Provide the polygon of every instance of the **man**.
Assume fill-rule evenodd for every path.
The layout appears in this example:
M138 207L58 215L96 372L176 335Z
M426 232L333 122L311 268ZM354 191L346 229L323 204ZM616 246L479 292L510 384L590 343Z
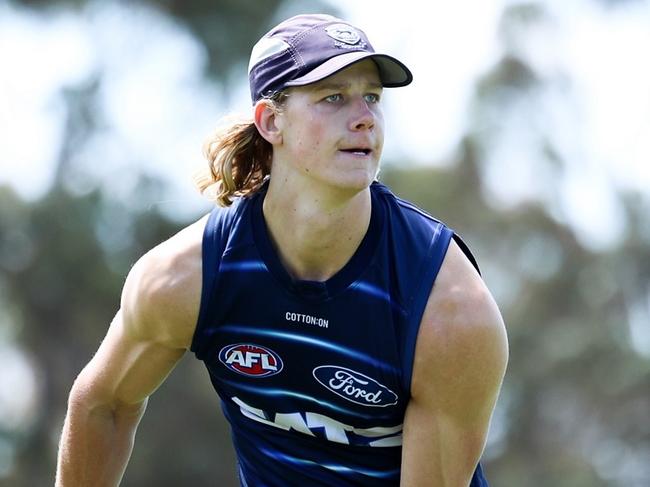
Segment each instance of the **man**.
M147 253L131 270L124 286L120 309L94 359L82 370L72 389L60 449L57 477L58 486L118 485L126 467L137 426L150 396L189 348L205 363L232 428L242 486L354 486L487 486L479 462L507 362L507 344L503 321L465 246L447 227L396 196L376 181L383 142L382 88L407 85L413 76L396 58L374 52L364 32L339 19L321 14L292 17L269 32L253 49L249 71L254 120L225 128L205 145L211 174L198 184L202 190L211 191L223 206Z

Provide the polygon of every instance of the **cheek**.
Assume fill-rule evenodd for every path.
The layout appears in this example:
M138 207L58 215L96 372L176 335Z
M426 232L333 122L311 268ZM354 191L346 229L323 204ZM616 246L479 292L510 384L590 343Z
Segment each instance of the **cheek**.
M377 112L375 116L375 132L383 138L385 123L383 115L383 112L380 107Z
M384 124L383 117L376 122L375 131L377 143L381 154L381 149L383 148L384 140Z
M294 131L295 135L294 142L294 148L296 152L302 155L308 155L312 157L315 155L315 151L320 151L326 138L326 125L321 123L317 123L312 119L307 119L302 123L294 126Z

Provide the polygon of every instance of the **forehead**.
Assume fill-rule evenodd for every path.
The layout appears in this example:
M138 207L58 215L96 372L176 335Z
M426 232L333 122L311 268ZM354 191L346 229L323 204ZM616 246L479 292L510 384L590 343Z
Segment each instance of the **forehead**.
M354 83L361 83L376 88L381 88L382 84L377 67L373 60L368 59L355 63L332 75L324 79L306 86L307 90L314 91L334 86L348 86Z

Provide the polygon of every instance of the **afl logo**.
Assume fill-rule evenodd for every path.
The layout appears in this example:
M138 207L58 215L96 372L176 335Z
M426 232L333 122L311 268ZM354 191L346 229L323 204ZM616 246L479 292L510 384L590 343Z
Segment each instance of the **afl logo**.
M347 400L360 405L374 407L384 407L394 405L398 402L398 396L387 387L367 376L358 372L343 367L330 365L325 365L314 368L312 373L314 377L319 383L332 392Z
M219 360L229 369L240 374L251 377L268 377L279 373L283 367L283 363L279 355L267 348L252 344L233 344L223 347L219 354Z

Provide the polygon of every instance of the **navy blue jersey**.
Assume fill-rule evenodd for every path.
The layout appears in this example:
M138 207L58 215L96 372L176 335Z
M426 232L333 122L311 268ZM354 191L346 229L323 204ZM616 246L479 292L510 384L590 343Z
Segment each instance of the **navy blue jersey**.
M261 209L266 188L251 197L239 199L229 208L215 208L208 220L203 237L203 285L199 318L191 349L204 362L231 427L234 446L238 457L241 485L250 487L273 486L399 486L403 419L408 402L416 336L427 300L453 234L446 226L394 195L379 182L371 185L372 209L368 231L354 255L342 269L325 282L295 280L286 272L271 242ZM479 465L470 486L487 486Z

